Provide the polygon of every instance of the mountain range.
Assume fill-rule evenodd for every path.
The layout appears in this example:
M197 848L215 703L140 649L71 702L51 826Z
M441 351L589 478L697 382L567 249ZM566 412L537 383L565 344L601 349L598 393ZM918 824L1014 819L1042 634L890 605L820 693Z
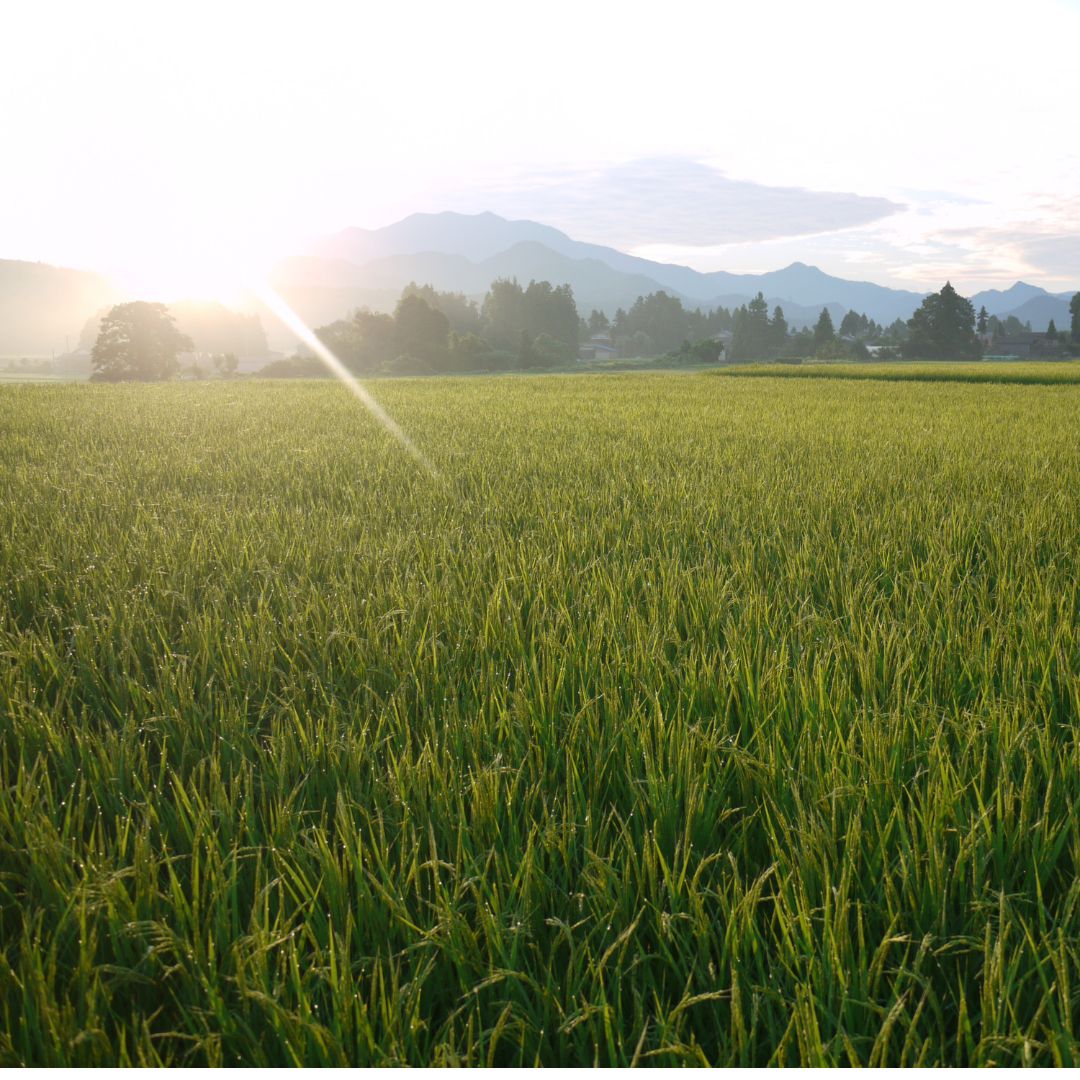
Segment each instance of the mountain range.
M884 323L911 316L924 294L832 277L818 269L798 262L780 270L762 274L735 274L724 271L707 272L632 256L609 247L576 241L555 228L530 221L509 221L489 212L473 215L446 212L437 214L417 214L379 230L352 228L315 241L301 259L286 260L276 268L275 281L282 287L313 286L377 290L400 289L411 280L473 295L482 294L496 277L516 277L524 282L534 278L572 285L580 312L597 308L612 313L618 307L628 308L638 296L663 289L692 306L738 306L762 291L771 304L781 303L790 324L799 325L816 320L823 305L841 314L852 307Z
M413 215L379 230L351 228L315 240L304 253L281 261L273 272L273 282L287 297L325 321L331 310L364 305L385 309L410 280L480 298L497 277L515 277L524 283L532 279L571 284L581 314L597 308L612 314L617 307L628 308L638 296L663 289L692 307L739 307L761 291L771 307L780 305L792 327L811 325L825 306L837 322L847 310L856 310L882 324L909 318L927 294L838 278L799 261L777 271L755 274L701 271L630 255L609 247L581 242L550 226L530 221L510 221L490 212L473 215L445 212ZM1019 281L1007 290L986 290L970 298L977 310L985 305L989 313L1002 317L1012 314L1042 331L1053 318L1058 326L1068 325L1070 292L1057 294Z
M281 260L271 271L270 282L309 325L317 327L343 317L359 306L391 311L405 285L412 281L480 299L497 277L515 277L524 284L533 279L571 285L581 314L596 308L611 314L619 307L628 309L637 297L664 289L692 307L737 307L762 292L770 307L781 306L791 327L812 325L826 306L837 325L847 310L856 310L882 324L909 318L924 298L923 293L839 278L800 262L764 274L701 272L688 267L640 258L609 247L577 241L555 228L535 222L507 220L491 212L472 215L447 212L413 215L381 229L349 228L313 241L306 250ZM57 354L76 341L86 321L108 305L126 299L101 275L34 263L0 260L0 356ZM1006 290L984 290L969 299L1000 318L1011 314L1043 331L1052 318L1060 329L1068 325L1070 292L1056 294L1019 281ZM297 341L254 296L243 306L260 315L271 348L291 349Z
M56 267L47 264L0 259L0 357L32 356L43 357L51 353L60 354L75 347L87 318L99 310L123 299L119 291L103 276L90 272Z

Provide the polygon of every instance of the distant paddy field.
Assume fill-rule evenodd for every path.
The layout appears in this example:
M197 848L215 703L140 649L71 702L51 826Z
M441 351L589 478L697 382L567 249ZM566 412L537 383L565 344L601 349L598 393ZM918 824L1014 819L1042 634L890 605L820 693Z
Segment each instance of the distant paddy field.
M0 384L0 1065L1078 1065L1080 1057L1080 364L781 365L702 372L378 380L368 387L431 467L427 469L336 382L244 380L142 386Z

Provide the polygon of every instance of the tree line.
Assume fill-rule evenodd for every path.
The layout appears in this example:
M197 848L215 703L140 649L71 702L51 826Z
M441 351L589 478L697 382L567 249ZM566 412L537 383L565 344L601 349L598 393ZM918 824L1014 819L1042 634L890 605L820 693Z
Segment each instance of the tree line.
M316 329L315 334L349 369L358 374L393 373L404 374L545 369L576 361L580 342L602 336L621 358L650 357L670 352L684 343L713 335L732 327L732 313L722 307L709 310L687 309L678 298L661 291L637 298L628 311L620 307L610 319L605 312L593 308L587 318L579 314L571 286L533 280L525 287L514 279L495 280L480 304L459 293L438 291L429 285L408 284L392 313L379 313L363 307L346 318ZM292 360L270 365L285 374L285 367L303 368Z
M345 318L315 329L316 335L351 372L359 375L448 373L481 370L542 369L563 364L577 357L579 319L571 288L536 280L523 287L515 280L496 280L480 305L460 293L438 291L429 285L408 284L391 314L362 308ZM302 348L297 358L269 365L268 374L304 373L316 361L306 360Z
M612 319L598 309L581 318L570 286L535 280L524 287L515 280L496 280L480 304L460 294L409 283L391 314L363 309L314 331L322 342L355 374L406 374L546 369L576 360L580 339L603 334L621 358L663 355L676 364L796 358L867 359L872 343L889 347L878 356L911 359L973 359L1023 327L1013 315L1003 320L979 312L947 282L939 293L928 295L910 319L882 327L862 313L847 311L837 332L829 309L823 308L814 327L792 331L779 304L770 311L762 293L733 311L720 307L706 311L686 308L679 299L661 291L638 298L629 310L618 309ZM164 305L137 301L113 307L103 320L91 354L93 378L106 381L168 379L181 372L180 357L195 348ZM1052 322L1044 338L1047 356L1080 349L1080 295L1070 300L1070 330L1059 332ZM308 353L268 364L261 374L272 376L322 374L320 362ZM227 352L211 359L219 376L235 375L238 360Z
M1009 337L1031 332L1030 323L1023 324L1013 315L1002 319L988 315L984 306L976 316L973 305L947 282L939 292L928 295L907 322L898 319L886 327L853 310L846 312L837 331L828 307L823 308L814 327L790 331L781 306L775 306L770 316L763 294L733 312L733 335L726 359L734 361L807 358L827 360L842 359L867 360L870 345L882 346L877 355L883 359L976 359ZM1070 348L1080 350L1080 292L1070 302L1071 325L1068 334L1058 331L1052 319L1043 338L1045 355L1066 355ZM685 343L678 353L706 359L710 354L704 342Z

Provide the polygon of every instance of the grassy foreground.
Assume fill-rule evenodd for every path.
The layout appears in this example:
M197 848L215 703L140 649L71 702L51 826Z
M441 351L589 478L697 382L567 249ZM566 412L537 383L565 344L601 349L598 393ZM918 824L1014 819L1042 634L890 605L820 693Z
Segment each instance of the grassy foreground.
M709 374L396 381L372 389L440 472L431 478L336 384L0 387L0 1064L677 1064L681 1063L1076 1064L1080 1061L1080 387L718 377Z

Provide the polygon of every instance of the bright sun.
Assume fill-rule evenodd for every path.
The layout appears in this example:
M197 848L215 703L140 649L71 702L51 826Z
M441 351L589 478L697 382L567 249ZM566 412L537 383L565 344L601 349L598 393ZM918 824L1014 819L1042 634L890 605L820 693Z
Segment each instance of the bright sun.
M116 262L110 269L111 275L124 292L134 298L170 303L182 300L215 300L228 305L237 303L253 283L263 281L274 259L267 237L253 229L247 230L224 207L193 198L187 204L173 206L173 213L166 223L157 222L143 233L132 227L116 246Z
M245 294L248 283L261 278L265 272L262 267L242 265L238 260L224 259L214 249L200 253L172 252L149 259L132 261L127 265L117 268L113 276L124 292L134 297L171 303L182 300L218 301L228 306L237 304Z

